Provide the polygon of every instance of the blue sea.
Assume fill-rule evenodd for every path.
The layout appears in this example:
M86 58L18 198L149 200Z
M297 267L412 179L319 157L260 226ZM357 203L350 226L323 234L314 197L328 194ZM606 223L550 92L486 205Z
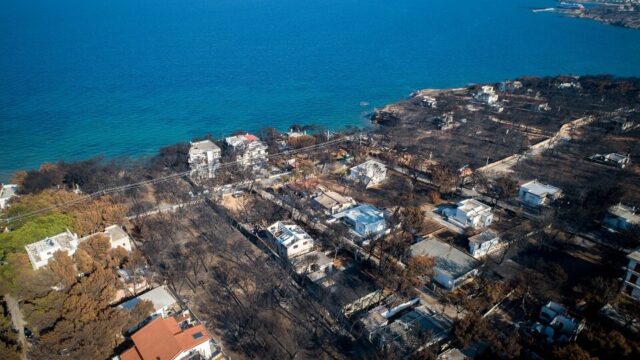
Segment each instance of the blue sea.
M640 75L640 32L547 13L532 13L529 8L553 5L549 0L196 0L0 0L0 180L7 180L14 170L36 168L43 162L80 159L102 154L107 157L153 154L159 147L209 133L219 137L238 129L254 130L271 125L284 130L292 123L314 123L333 128L367 125L366 115L375 108L404 97L416 89L462 86L474 82L494 82L523 75L590 74Z

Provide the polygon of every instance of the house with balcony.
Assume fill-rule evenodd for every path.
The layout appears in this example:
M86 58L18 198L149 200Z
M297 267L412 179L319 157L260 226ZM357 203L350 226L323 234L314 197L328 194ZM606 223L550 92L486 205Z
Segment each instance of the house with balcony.
M279 221L267 227L267 232L268 236L273 243L280 257L284 259L290 259L307 253L313 250L314 244L314 239L308 234L298 225L292 222L286 221Z
M625 269L626 271L622 288L622 293L627 295L632 298L640 301L640 249L638 249L627 255L628 263Z
M455 211L452 215L448 215L448 220L452 223L463 228L482 228L490 225L493 220L493 214L491 210L491 207L475 199L466 199L459 202Z
M380 162L375 160L370 160L349 169L348 179L356 183L363 184L367 188L382 183L386 179L387 173L386 166Z
M201 140L203 141L191 142L189 152L189 157L188 161L191 171L191 176L198 178L213 178L215 175L215 169L219 164L221 156L221 150L212 140Z
M225 138L225 145L229 148L236 154L236 159L237 163L243 166L247 166L260 164L266 161L268 147L254 135L247 133L243 135L238 135Z
M525 205L533 207L545 206L550 204L562 196L562 191L557 187L539 182L537 180L533 180L521 185L518 192L518 200Z

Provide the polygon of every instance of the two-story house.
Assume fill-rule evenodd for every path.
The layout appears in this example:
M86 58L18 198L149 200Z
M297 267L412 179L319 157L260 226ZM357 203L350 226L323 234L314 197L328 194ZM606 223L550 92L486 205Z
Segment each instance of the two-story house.
M480 233L469 238L469 251L472 256L476 258L481 258L495 251L500 249L503 244L500 238L496 232L492 230L487 230Z
M454 215L449 217L449 221L463 228L480 228L485 227L491 224L493 220L493 215L491 211L491 207L475 199L466 199L459 202Z
M246 133L248 134L234 136L225 138L225 144L236 153L236 161L243 166L247 166L260 163L266 160L268 147L254 135Z
M288 259L308 253L313 249L314 243L314 239L299 226L291 222L279 221L269 226L267 230L269 237L275 246L280 257L284 259Z
M340 219L344 221L359 236L364 237L381 234L387 230L387 226L383 212L372 205L367 204L363 204L332 215L332 221Z
M550 204L561 197L562 193L561 189L551 185L541 183L536 180L533 180L520 186L518 193L518 197L519 201L526 205L533 207L545 206Z
M215 169L219 163L221 155L221 149L214 143L210 140L201 140L203 141L192 142L189 151L189 157L188 162L190 166L192 177L207 178L213 178L215 175Z
M321 210L327 215L333 215L339 212L343 211L356 205L355 199L345 196L330 190L322 188L320 193L313 198L312 203L314 207Z

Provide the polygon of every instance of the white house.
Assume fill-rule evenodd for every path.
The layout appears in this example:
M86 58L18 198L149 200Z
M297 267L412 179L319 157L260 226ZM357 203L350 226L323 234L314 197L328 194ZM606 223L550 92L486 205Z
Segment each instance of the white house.
M221 155L221 149L214 143L210 140L201 140L203 141L192 142L189 151L189 157L188 161L191 171L191 175L200 177L213 178L215 173L215 169L219 163Z
M225 138L225 144L235 152L237 156L236 160L241 165L246 166L260 162L266 159L268 147L254 135L246 133L248 134L234 136Z
M437 239L430 239L421 241L411 246L411 256L418 256L425 255L435 258L435 263L432 278L436 282L448 290L452 290L469 278L473 277L478 273L479 261L450 245Z
M30 261L34 269L38 269L48 264L53 255L57 251L64 251L71 257L77 249L79 244L100 233L93 234L82 238L78 238L77 234L71 232L67 229L65 232L46 238L42 240L25 246ZM132 250L131 240L127 233L118 225L111 225L102 233L109 238L112 250L118 247L123 248L129 252Z
M355 199L345 196L327 189L321 189L321 193L314 197L312 204L317 208L321 209L324 213L328 215L332 215L345 210L352 207L356 205Z
M268 234L276 247L277 251L281 258L288 259L310 252L313 248L314 244L314 239L309 235L299 226L291 222L286 222L280 221L271 225L267 228Z
M451 217L449 217L449 221L461 227L466 228L470 227L477 228L485 227L491 224L493 219L493 215L491 211L491 207L481 202L474 199L466 199L459 202L455 214Z
M56 251L61 251L65 252L70 256L74 254L79 244L79 240L78 235L67 230L65 232L46 238L42 240L25 246L29 259L34 269L38 269L47 265L49 261L53 256Z
M486 255L499 249L503 244L500 238L497 233L491 230L487 230L483 232L473 236L469 238L469 251L472 256L476 258L480 258Z
M520 186L518 193L518 197L521 202L527 205L536 207L550 204L562 196L562 192L560 188L538 182L536 179Z
M387 171L385 165L375 160L369 160L365 162L356 166L352 167L349 171L348 179L357 183L363 184L367 187L373 186L382 182L386 179Z
M335 214L331 217L333 221L341 219L356 232L359 236L363 237L380 234L387 230L387 225L382 211L371 205L367 204L363 204Z
M495 90L493 86L487 85L485 85L481 87L481 88L474 96L475 99L480 102L485 103L489 105L493 105L498 102L499 97L498 96L495 92Z
M168 317L154 319L131 336L134 345L119 356L120 360L161 360L212 359L224 359L216 344L202 324L198 324L186 317Z
M622 204L618 204L609 208L604 218L603 223L605 227L615 231L625 231L630 229L635 226L640 226L640 215L637 209L633 207L626 206Z
M17 185L11 184L0 184L0 210L5 208L10 199L16 196L17 189Z
M636 300L640 300L640 248L634 251L627 255L629 261L626 270L627 270L622 287L622 292L627 295Z
M290 261L297 274L307 276L312 282L319 282L332 272L333 268L333 260L324 253L320 251L312 251L305 254L290 259Z
M570 312L562 305L551 301L542 307L539 316L539 321L532 326L532 330L545 337L548 343L556 343L565 344L575 340L577 336L584 327L585 321L579 321L568 313Z

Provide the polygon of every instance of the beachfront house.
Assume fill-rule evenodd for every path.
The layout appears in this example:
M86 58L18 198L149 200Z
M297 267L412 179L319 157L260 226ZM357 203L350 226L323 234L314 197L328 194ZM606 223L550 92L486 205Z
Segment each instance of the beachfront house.
M254 135L246 133L247 134L229 137L225 138L225 143L236 155L236 161L241 165L246 166L258 164L266 161L268 147Z
M25 246L29 259L34 269L38 269L47 265L49 261L53 256L56 251L62 251L66 253L70 256L74 254L81 242L85 241L94 236L100 234L106 235L109 239L112 248L122 247L129 252L132 250L131 240L128 234L118 225L112 225L106 228L104 232L90 235L82 238L78 238L77 234L73 233L68 230L64 232Z
M121 360L176 360L199 359L220 359L224 358L217 345L208 333L204 326L185 316L178 317L156 318L136 332L130 337L134 345L117 357Z
M628 263L626 267L626 273L622 287L622 293L627 295L632 298L640 301L640 248L627 255Z
M434 239L423 240L411 246L411 256L419 256L426 255L435 259L432 278L436 283L448 290L452 290L469 279L477 275L480 262L462 251L440 240L433 238Z
M205 178L213 178L215 175L215 169L220 162L221 154L221 150L212 140L201 140L203 141L191 142L189 152L189 157L188 162L190 166L192 177Z
M489 85L485 85L480 88L480 90L473 96L476 101L490 105L493 105L497 103L499 98L495 91L494 87Z
M356 203L354 199L324 188L319 189L321 192L312 199L312 206L320 210L327 215L333 215L337 213L348 209L356 205Z
M16 196L17 190L17 185L11 184L0 184L0 210L4 209L8 204L9 201L15 196Z
M640 226L640 215L637 208L624 205L620 203L609 208L605 215L603 222L604 227L614 231L626 231Z
M466 199L459 202L453 216L449 216L448 220L454 224L464 228L480 228L485 227L491 224L493 219L493 214L491 211L491 207L475 199Z
M330 221L342 220L358 235L361 237L373 236L384 233L387 229L387 225L382 211L371 205L367 204L363 204L346 210L333 215Z
M353 167L349 170L348 179L356 183L362 184L366 187L374 186L382 182L386 179L387 174L387 170L385 165L375 160L368 160L368 161Z
M289 259L309 252L313 249L314 243L314 239L295 223L287 221L278 221L267 228L268 236L273 243L280 257L284 259Z
M554 201L558 199L562 196L562 190L551 185L541 183L536 180L533 180L521 185L518 192L518 197L519 201L528 206L537 207L551 204Z
M469 251L472 256L476 258L481 258L501 248L503 243L498 235L495 231L491 230L487 230L480 233L469 238Z

